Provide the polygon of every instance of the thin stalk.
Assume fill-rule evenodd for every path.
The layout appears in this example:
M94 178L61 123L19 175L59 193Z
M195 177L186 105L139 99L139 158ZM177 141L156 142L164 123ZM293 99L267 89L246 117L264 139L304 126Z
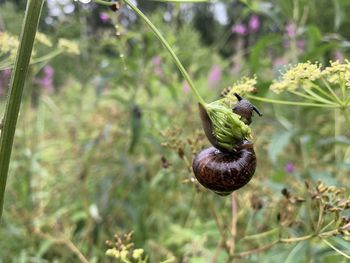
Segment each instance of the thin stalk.
M36 32L39 21L44 0L28 0L24 19L22 27L21 35L13 73L12 75L9 94L6 105L2 131L0 141L0 221L2 215L5 189L6 185L10 159L11 155L15 131L20 107L24 86L34 42Z
M332 101L337 102L334 97L334 96L331 95L324 90L322 88L315 84L311 82L312 83L312 87L314 88L321 93L326 97L327 97Z
M205 108L206 104L203 99L200 95L189 75L185 69L175 53L164 37L162 35L160 32L153 24L142 12L142 11L132 4L130 0L123 0L140 18L144 20L144 21L150 28L159 40L164 46L170 54L174 62L188 83L192 91L200 104L202 104Z
M273 228L275 229L268 230L268 231L256 234L243 237L242 240L250 240L259 239L270 235L275 233L279 231L279 228Z
M334 97L338 103L339 103L342 107L343 103L341 100L330 86L326 80L322 79L323 82L326 87Z
M326 104L308 103L304 102L288 101L278 100L266 98L259 97L251 95L248 95L248 98L264 102L270 103L287 105L302 106L318 107L327 108L339 108L342 106L340 105L335 104L329 105L330 104L324 105Z
M350 259L350 256L345 253L334 246L329 242L325 239L321 238L322 241L331 248L343 256L349 259Z
M106 6L114 6L115 4L115 2L111 1L113 2L109 2L101 0L94 0L95 3L100 4Z
M335 104L335 103L325 100L321 100L323 99L316 97L318 96L311 95L307 95L297 91L288 91L291 93L297 96L313 101L320 102L324 104Z
M343 107L342 106L341 111L343 114L345 118L347 125L348 126L346 130L349 130L350 126L350 118L349 113L347 107Z
M314 92L310 89L304 87L305 92L309 94L311 96L318 99L320 101L326 104L338 104L333 100L331 101L321 96Z
M64 52L63 50L59 49L57 49L47 54L37 58L33 59L30 61L30 65L36 64L42 62L49 60L59 55ZM9 63L0 66L0 71L6 69L10 69L14 67L14 63Z
M343 100L347 99L346 98L346 90L345 83L344 74L340 73L339 76L339 81L342 93Z

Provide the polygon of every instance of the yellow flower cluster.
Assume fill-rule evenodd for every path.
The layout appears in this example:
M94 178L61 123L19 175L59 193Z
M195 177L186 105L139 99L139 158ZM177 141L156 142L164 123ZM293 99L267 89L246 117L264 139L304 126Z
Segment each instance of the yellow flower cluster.
M119 250L115 248L111 248L106 251L106 255L110 257L112 257L116 259L120 259L125 262L129 262L129 251L125 249L121 250ZM144 252L144 250L140 248L138 249L134 249L132 253L132 258L136 260L142 260L142 256Z
M256 87L255 87L257 83L256 76L253 78L243 77L243 78L235 83L230 87L227 88L221 93L223 97L225 97L230 103L238 101L234 94L235 93L239 94L239 95L243 96L248 93L250 93L256 91Z
M271 90L276 93L280 93L286 90L292 91L297 89L301 84L304 87L308 88L312 82L317 80L321 78L322 76L321 64L317 63L313 64L309 61L305 63L300 63L288 69L282 76L282 81L275 81L270 87Z
M14 60L16 55L17 50L19 43L18 39L16 37L9 34L5 32L0 32L0 58L3 59L7 59Z
M325 80L332 84L340 85L344 85L348 88L350 88L350 62L346 59L344 63L340 63L339 61L330 61L330 66L325 68L322 72L322 76L323 76Z
M69 53L73 54L78 55L80 54L80 50L78 44L76 42L72 41L62 38L61 37L58 41L58 47L68 53Z
M52 47L53 45L51 41L47 36L48 35L42 34L44 33L37 32L36 35L35 39L40 43L49 47Z

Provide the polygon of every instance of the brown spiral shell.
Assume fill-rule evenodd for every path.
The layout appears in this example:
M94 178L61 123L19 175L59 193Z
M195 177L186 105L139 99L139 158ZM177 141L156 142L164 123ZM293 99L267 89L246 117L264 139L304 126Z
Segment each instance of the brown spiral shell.
M250 181L256 169L256 156L251 142L246 140L236 152L229 153L220 151L214 147L207 148L198 153L194 160L192 165L194 173L198 181L205 187L220 195L225 196L242 187Z

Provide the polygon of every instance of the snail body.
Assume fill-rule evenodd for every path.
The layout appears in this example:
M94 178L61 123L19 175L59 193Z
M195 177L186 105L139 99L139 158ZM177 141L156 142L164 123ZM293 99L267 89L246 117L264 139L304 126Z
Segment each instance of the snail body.
M208 139L213 146L205 149L198 153L194 159L192 165L195 176L200 184L218 194L224 196L229 194L245 185L250 181L254 174L256 169L256 157L252 142L247 139L250 135L250 129L247 125L251 124L251 118L254 110L261 116L261 113L248 101L235 94L239 102L233 107L232 111L221 115L221 108L219 108L219 117L230 120L230 122L220 121L211 117L213 114L208 113L208 109L199 104L199 111L204 131Z

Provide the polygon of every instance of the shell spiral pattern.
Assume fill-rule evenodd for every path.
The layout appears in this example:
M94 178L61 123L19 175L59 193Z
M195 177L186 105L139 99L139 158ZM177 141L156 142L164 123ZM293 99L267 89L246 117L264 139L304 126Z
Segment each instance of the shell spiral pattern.
M225 196L242 187L249 182L254 174L256 167L256 156L251 143L249 147L242 147L235 152L230 153L222 152L214 147L207 148L198 153L194 160L192 165L194 173L198 181L205 187L220 195Z

